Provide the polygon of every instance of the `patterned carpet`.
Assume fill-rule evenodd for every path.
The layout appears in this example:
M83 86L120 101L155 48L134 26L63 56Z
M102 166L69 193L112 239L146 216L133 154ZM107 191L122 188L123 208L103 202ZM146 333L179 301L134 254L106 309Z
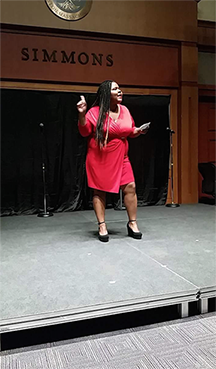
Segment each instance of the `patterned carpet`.
M216 317L214 313L163 323L131 329L81 338L44 345L2 352L1 363L1 369L145 369L190 369L194 368L205 369L216 369Z

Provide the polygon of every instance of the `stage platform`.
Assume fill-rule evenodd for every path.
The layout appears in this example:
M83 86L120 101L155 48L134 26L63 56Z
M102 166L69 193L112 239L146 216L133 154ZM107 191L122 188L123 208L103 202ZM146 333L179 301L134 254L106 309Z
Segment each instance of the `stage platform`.
M53 217L39 219L36 215L1 217L1 314L0 329L2 334L39 327L49 326L88 319L178 304L180 308L181 317L188 316L188 303L195 301L200 304L200 312L208 312L208 299L216 295L215 211L215 206L200 204L194 205L182 205L178 208L168 208L164 206L148 206L138 208L138 224L143 233L143 240L135 240L127 236L126 229L127 215L125 210L106 209L106 220L110 238L109 243L101 243L97 238L97 225L93 210L62 213L55 213Z

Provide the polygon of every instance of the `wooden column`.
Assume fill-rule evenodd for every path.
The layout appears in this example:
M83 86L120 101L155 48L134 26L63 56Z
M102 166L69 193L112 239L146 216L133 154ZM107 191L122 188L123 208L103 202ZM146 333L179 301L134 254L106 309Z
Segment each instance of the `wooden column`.
M180 203L198 203L198 87L197 83L198 77L198 49L196 44L181 43L181 77L180 100L180 116L179 139L180 170L179 175Z

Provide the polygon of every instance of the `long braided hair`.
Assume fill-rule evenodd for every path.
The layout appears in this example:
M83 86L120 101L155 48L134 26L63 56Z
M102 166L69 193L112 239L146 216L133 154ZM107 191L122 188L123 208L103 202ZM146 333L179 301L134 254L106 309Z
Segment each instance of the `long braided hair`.
M93 106L99 106L99 114L97 122L96 129L95 138L99 146L102 147L107 144L106 143L108 134L108 128L107 130L107 134L105 140L104 137L104 124L106 117L106 113L108 113L110 109L110 101L111 89L111 85L113 81L109 80L105 80L107 81L102 82L99 87L97 91L95 103L94 101Z

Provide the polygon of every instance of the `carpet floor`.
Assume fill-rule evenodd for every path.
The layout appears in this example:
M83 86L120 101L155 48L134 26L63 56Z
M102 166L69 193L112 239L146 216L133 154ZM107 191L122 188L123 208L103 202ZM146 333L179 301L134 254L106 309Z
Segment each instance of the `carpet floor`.
M179 320L108 333L80 338L43 345L7 351L3 352L1 358L1 369L145 369L216 369L216 318L215 313L210 313Z

